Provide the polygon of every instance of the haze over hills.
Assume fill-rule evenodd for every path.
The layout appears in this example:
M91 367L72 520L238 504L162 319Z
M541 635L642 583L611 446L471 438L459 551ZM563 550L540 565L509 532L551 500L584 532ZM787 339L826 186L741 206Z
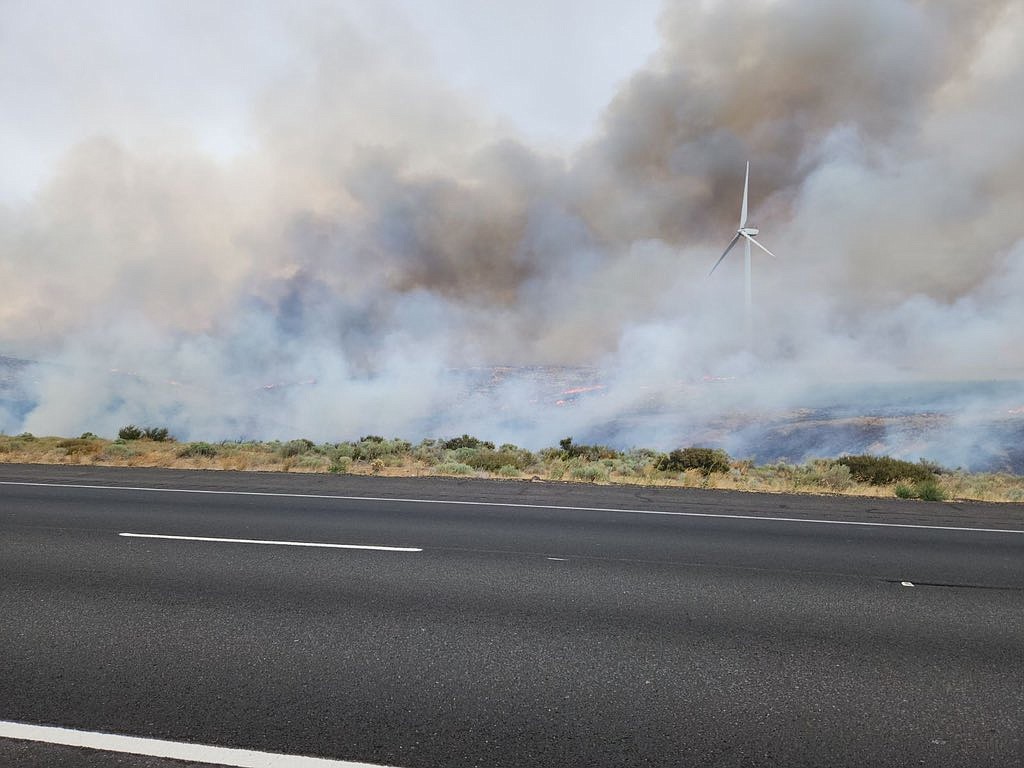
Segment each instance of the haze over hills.
M468 424L480 435L534 449L553 446L564 436L621 449L642 447L665 450L688 445L723 447L734 456L762 463L795 462L865 452L936 461L950 468L1024 473L1024 386L1016 381L861 384L817 386L791 398L793 403L743 402L748 382L725 379L708 379L653 386L639 382L615 383L593 367L499 367L446 371L450 396L435 401L430 411L404 424L407 438L457 435ZM285 440L299 434L297 427L273 416L293 398L317 391L316 379L272 382L240 392L193 392L193 396L246 402L237 419L217 426L225 432L190 435L210 439L255 439L268 434ZM32 378L48 366L0 357L0 406L16 418L25 418L36 406ZM114 393L129 385L161 398L189 385L173 381L157 381L134 372L110 371L105 386ZM354 438L356 434L322 432L328 442ZM371 413L361 434L372 432ZM106 435L113 436L118 429L112 425Z
M591 136L564 153L531 140L433 69L427 46L402 45L357 21L353 4L324 2L311 11L290 11L278 3L222 5L222 11L141 4L128 43L102 9L76 25L74 4L42 4L62 20L61 55L78 69L75 103L92 104L103 120L69 114L68 126L83 125L35 196L0 207L0 351L21 361L3 364L0 430L72 435L88 430L110 434L128 422L166 425L181 438L304 437L322 441L375 433L417 437L466 432L536 448L565 436L656 448L707 441L762 460L871 449L959 465L1020 469L1020 408L1024 406L1024 243L1019 220L1024 204L1024 101L1005 97L1024 88L1024 8L1013 0L833 3L784 0L772 2L667 3L659 19L660 47L613 95ZM186 129L117 99L110 59L95 56L97 43L151 75L152 103L215 97L226 66L271 71L234 115L247 137L230 156L204 148ZM25 31L8 47L0 87L64 92L68 73L45 66L56 32L10 6L5 20ZM755 260L754 340L743 335L741 265L730 261L705 277L735 228L745 162L751 160L751 220L780 259ZM152 142L121 135L121 122L153 124ZM231 32L243 15L260 28L259 46ZM35 127L15 114L10 131L28 137ZM182 75L166 62L191 62Z

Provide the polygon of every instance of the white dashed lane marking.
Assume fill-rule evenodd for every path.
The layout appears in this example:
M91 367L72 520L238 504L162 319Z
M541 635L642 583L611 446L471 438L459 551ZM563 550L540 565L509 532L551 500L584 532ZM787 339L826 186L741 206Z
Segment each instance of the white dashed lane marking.
M120 537L205 542L284 546L360 550L415 553L422 552L422 548L378 545L347 544L269 540L239 539L229 538L171 535L122 532L118 534Z
M0 738L23 740L110 752L124 753L239 768L385 768L389 767L340 760L246 750L77 730L4 721L0 721Z

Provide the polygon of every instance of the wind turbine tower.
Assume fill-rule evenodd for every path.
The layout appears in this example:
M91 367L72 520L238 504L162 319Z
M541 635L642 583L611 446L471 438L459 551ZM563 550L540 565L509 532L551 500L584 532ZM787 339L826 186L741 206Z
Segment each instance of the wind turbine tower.
M745 331L748 345L751 341L753 324L752 315L751 258L751 243L766 252L771 258L776 258L774 254L754 238L759 234L759 229L748 225L747 219L748 207L749 161L747 161L739 227L725 250L709 273L709 278L740 239L744 239L745 255L744 266Z

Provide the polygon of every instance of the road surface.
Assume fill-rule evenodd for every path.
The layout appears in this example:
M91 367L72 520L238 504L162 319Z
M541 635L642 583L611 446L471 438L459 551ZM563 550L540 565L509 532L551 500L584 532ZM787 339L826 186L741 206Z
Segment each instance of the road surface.
M0 721L407 768L490 766L1024 766L1024 507L525 483L0 465ZM0 738L0 764L186 766L154 756L132 758L37 742Z

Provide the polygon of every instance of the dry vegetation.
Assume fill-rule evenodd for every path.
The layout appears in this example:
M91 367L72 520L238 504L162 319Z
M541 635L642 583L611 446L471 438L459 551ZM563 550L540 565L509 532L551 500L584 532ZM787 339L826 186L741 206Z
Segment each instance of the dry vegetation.
M403 440L369 436L356 441L317 444L308 440L260 442L177 442L158 429L149 437L109 440L88 433L79 438L0 436L0 463L24 463L251 471L272 471L393 476L451 476L708 488L770 492L834 494L912 498L1024 502L1024 476L953 471L924 462L913 464L883 457L845 457L815 460L799 465L783 463L760 465L731 459L724 452L702 448L681 449L667 454L644 449L620 451L601 446L576 445L567 437L558 447L532 452L510 445L498 446L466 435L448 440L425 440L415 445Z

